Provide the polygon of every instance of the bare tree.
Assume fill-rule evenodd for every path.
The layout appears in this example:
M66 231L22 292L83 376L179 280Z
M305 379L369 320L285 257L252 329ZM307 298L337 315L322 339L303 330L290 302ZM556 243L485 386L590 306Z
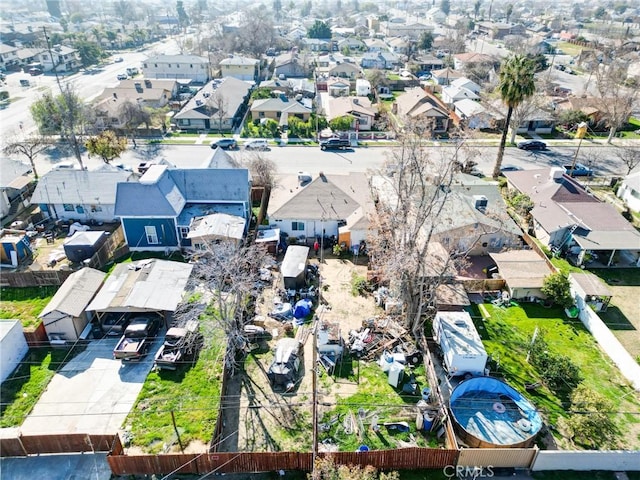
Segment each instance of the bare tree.
M38 175L35 163L35 157L47 149L51 144L50 138L39 135L33 135L20 139L17 138L4 146L3 151L4 155L24 155L29 160L35 179L38 179Z
M118 109L118 113L126 131L128 136L132 139L134 149L137 145L134 133L135 129L144 123L147 128L149 128L151 123L151 114L142 106L129 100L127 100L121 104Z
M438 159L431 156L420 135L409 134L401 139L401 147L393 151L387 165L393 172L392 177L380 175L371 178L372 192L377 209L376 215L371 217L373 236L370 241L369 249L372 266L380 276L388 281L393 291L397 292L404 305L407 327L417 339L421 336L426 315L433 313L435 302L435 290L443 281L451 261L451 257L439 258L434 263L430 246L435 225L443 220L442 215L455 171L454 157ZM454 156L459 150L455 147Z
M240 245L232 241L222 240L218 243L208 244L203 251L199 250L193 255L195 260L192 278L211 300L208 309L210 321L205 321L202 326L205 344L214 340L213 329L222 329L225 333L228 344L225 355L225 365L232 376L239 364L248 341L244 328L253 318L255 300L259 294L259 269L266 264L267 254L265 249L256 245Z
M248 167L252 177L253 185L262 187L263 188L259 213L257 217L257 225L261 225L265 217L272 190L277 186L277 178L276 180L277 168L275 162L258 153L254 153L250 158L248 163Z
M545 97L536 94L526 98L513 109L511 120L511 129L509 142L514 144L518 129L523 123L532 117L535 113L544 109L545 101Z
M628 73L628 64L623 58L619 57L615 51L601 53L592 69L596 79L596 88L599 96L598 107L604 114L609 130L607 143L611 143L618 129L627 122L638 98L638 88L628 88L625 84Z
M615 154L623 163L627 169L627 176L640 164L640 149L636 148L626 147L620 147L615 150Z
M228 103L226 99L219 92L215 92L209 99L208 103L214 110L214 114L218 121L218 133L222 132L222 126L223 122L227 117L228 111Z

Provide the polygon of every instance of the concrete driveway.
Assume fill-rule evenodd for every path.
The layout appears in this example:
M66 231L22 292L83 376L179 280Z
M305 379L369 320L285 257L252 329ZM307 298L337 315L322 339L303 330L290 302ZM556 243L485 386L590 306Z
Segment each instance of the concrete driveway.
M139 362L122 363L112 358L112 352L119 338L108 338L91 342L86 349L56 373L30 415L26 419L20 429L23 435L36 434L60 434L71 433L114 434L118 431L133 405L152 366L155 353L161 344L161 339L157 338L146 358Z

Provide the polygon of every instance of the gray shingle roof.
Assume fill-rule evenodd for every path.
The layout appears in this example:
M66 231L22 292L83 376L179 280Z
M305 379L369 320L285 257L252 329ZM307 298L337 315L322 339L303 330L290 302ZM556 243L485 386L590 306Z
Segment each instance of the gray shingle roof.
M40 314L39 319L54 311L58 311L64 314L75 317L79 317L96 294L103 282L106 275L104 272L87 267L71 274L61 286L53 297Z
M96 202L105 205L114 205L116 197L116 186L121 182L127 182L132 175L128 172L118 170L108 171L69 170L54 170L41 177L30 202L39 204L84 203L92 203Z

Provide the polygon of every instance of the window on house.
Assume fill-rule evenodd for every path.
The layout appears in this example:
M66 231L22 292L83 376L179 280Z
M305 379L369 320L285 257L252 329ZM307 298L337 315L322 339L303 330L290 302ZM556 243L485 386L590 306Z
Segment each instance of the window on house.
M155 65L154 63L154 67L157 68L158 66L157 62Z
M74 206L71 204L63 204L65 212L66 211L74 211Z
M143 63L143 68L148 68L148 67L146 63Z
M81 205L77 205L75 209L77 213L82 214L86 213L85 212L84 207Z
M168 68L171 68L171 64L168 64Z
M265 112L259 112L259 118L265 118Z
M180 227L180 234L183 239L187 238L187 236L189 232L189 228L187 227Z
M190 68L193 69L193 64L190 64Z
M145 226L145 237L146 235L147 244L154 245L159 243L156 228L155 226Z
M304 222L294 222L296 221L292 222L292 230L295 231L304 231L305 229L305 227Z
M102 207L99 205L91 205L90 207L90 211L93 213L98 212L102 212Z

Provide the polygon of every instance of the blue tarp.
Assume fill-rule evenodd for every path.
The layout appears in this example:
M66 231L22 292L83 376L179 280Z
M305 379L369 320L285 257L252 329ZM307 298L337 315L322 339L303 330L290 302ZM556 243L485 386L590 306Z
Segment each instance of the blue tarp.
M295 319L301 319L305 318L310 315L312 307L312 301L307 299L303 299L298 301L295 305L293 314Z

